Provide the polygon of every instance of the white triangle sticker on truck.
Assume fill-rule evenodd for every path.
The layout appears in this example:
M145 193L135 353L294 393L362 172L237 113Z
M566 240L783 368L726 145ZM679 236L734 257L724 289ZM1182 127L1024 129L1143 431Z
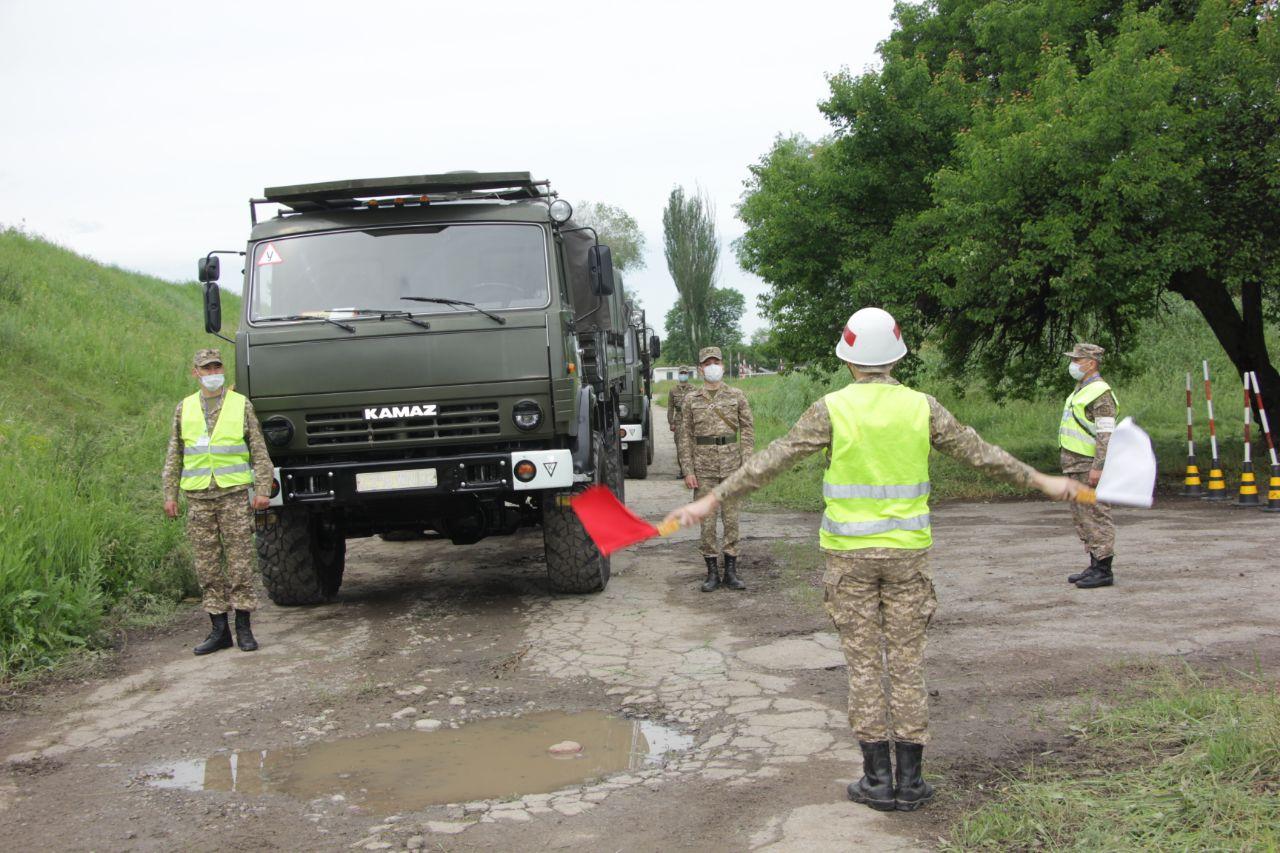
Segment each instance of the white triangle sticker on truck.
M264 248L259 256L256 265L260 266L283 263L283 258L281 257L273 243L268 243Z
M544 462L544 466L549 476L553 476L556 468L559 462L553 461L547 461L549 462Z

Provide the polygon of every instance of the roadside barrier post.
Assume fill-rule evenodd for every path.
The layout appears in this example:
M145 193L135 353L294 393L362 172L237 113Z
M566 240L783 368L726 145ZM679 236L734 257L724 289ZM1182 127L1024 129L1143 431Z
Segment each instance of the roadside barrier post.
M1208 362L1203 360L1203 370L1205 394L1209 423L1211 451L1211 467L1207 486L1209 491L1202 499L1212 501L1222 501L1229 500L1220 464L1216 436L1216 425L1213 410L1210 376Z
M1242 375L1244 399L1243 459L1240 484L1236 501L1236 506L1249 507L1258 507L1260 503L1252 461L1251 445L1252 405L1250 390L1251 373L1247 372Z
M1191 373L1187 371L1186 376L1187 439L1188 453L1184 487L1180 494L1186 497L1202 497L1204 492L1195 454L1193 431L1192 381Z
M1263 512L1274 513L1280 513L1280 461L1277 457L1277 452L1255 372L1250 372L1249 377L1260 418L1262 428L1268 448L1270 465L1270 476L1266 503L1262 508Z

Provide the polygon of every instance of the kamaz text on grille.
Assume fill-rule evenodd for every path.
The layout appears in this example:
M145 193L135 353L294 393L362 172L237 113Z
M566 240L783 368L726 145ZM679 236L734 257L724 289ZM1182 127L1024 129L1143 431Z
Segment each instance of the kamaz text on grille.
M420 405L399 405L388 407L370 407L364 409L364 416L366 420L374 420L425 417L433 417L437 415L437 404L422 404Z

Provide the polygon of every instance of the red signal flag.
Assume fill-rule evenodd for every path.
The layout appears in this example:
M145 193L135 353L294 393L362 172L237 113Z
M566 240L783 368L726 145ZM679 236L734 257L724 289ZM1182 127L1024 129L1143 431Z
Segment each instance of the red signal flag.
M604 557L619 550L660 535L669 535L678 529L678 525L655 527L634 514L605 485L593 485L570 499L570 504L588 534Z

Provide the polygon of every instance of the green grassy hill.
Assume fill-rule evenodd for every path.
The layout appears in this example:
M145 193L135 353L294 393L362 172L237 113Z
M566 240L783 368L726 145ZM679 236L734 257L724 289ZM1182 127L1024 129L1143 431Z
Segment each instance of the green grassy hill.
M178 598L195 590L179 524L163 519L159 478L171 414L178 400L194 388L188 369L193 350L216 341L202 331L200 286L175 284L93 262L43 240L10 230L0 231L0 484L0 666L0 679L49 665L71 649L95 643L109 616ZM238 297L225 295L224 312L228 318L238 317Z
M1110 374L1105 363L1103 371L1117 391L1121 417L1130 416L1151 435L1159 458L1161 491L1174 492L1181 486L1186 460L1185 373L1192 371L1196 443L1202 476L1207 476L1210 453L1200 360L1208 358L1213 379L1220 453L1229 489L1234 497L1243 452L1242 439L1243 398L1240 378L1198 313L1186 305L1178 304L1149 322L1125 357L1126 372ZM1067 375L1065 357L1060 389L1025 400L993 400L981 383L962 388L944 376L935 354L925 349L923 371L910 384L935 396L964 423L974 426L983 437L1039 469L1053 473L1058 471L1057 428L1064 399L1074 383ZM746 391L755 412L758 449L786 432L812 401L849 381L844 371L817 380L798 374L749 378L734 382ZM756 493L754 502L815 511L822 509L821 486L823 460L816 454ZM1020 490L987 478L967 466L935 453L931 468L935 498L988 499L1021 494ZM1265 446L1255 424L1253 450L1256 469L1264 495L1268 470ZM1280 352L1280 329L1268 328L1268 341L1272 352ZM655 390L664 395L673 383L663 382Z

